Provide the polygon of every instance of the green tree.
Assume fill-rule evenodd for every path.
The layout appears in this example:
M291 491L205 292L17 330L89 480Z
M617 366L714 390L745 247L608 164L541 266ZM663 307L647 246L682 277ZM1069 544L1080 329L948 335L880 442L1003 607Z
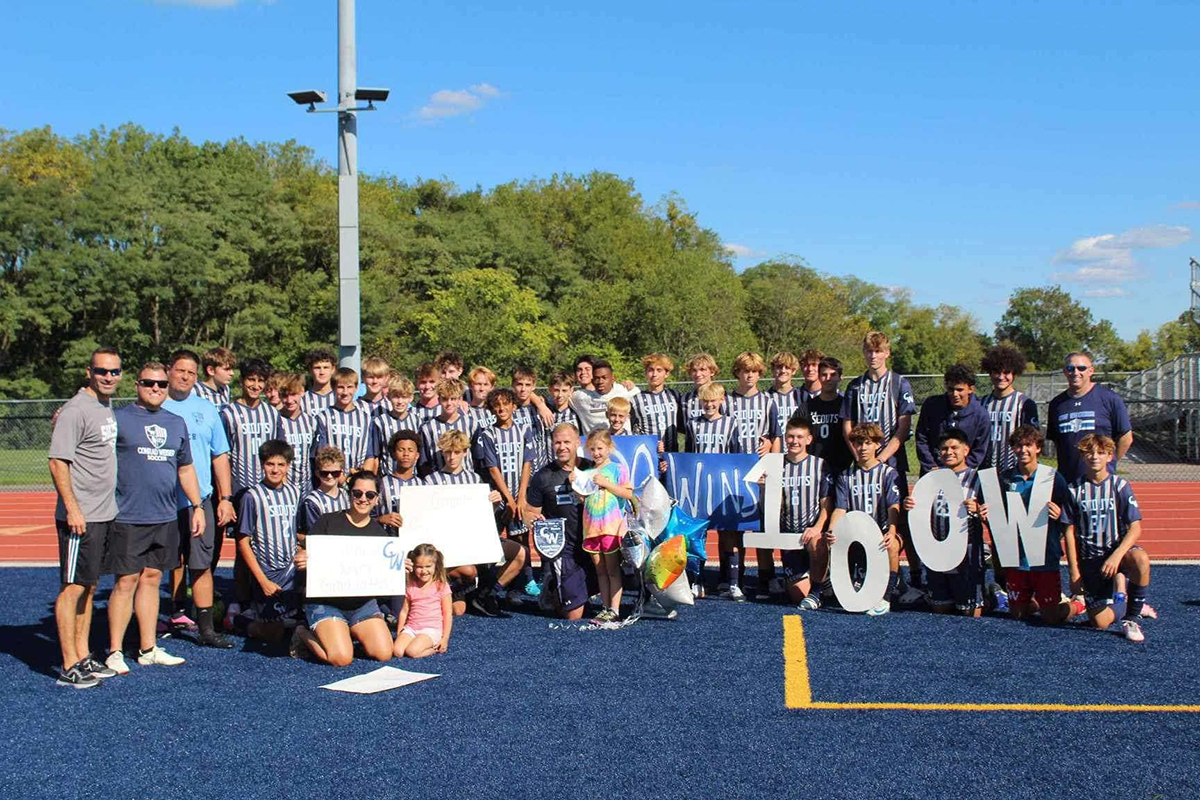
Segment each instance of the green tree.
M1110 350L1112 343L1107 330L1097 327L1091 312L1060 287L1056 286L1018 288L1010 297L1007 309L995 327L996 341L1010 341L1022 350L1033 365L1040 369L1056 368L1071 351L1093 349L1096 344Z

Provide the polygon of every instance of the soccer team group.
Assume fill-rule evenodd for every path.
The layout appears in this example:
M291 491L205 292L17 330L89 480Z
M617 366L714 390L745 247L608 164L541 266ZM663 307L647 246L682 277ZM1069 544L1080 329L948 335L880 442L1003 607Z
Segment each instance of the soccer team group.
M615 379L610 363L583 355L572 371L551 374L542 395L534 369L517 367L504 388L493 371L445 352L407 378L376 356L364 360L361 377L322 349L307 354L307 375L274 371L262 359L237 360L228 349L180 350L138 369L135 402L113 411L111 400L123 375L119 353L107 347L93 352L86 386L59 411L48 456L56 489L61 585L55 609L63 660L58 683L83 689L130 671L124 651L126 630L136 615L139 665L181 665L158 641L167 632L216 649L234 646L226 631L290 644L292 654L336 665L350 664L357 643L368 658L419 657L446 651L455 615L508 616L504 608L533 597L545 612L577 621L599 600L594 619L608 623L621 618L623 504L636 495L624 465L611 457L615 435L656 435L664 474L667 452L784 454L782 530L801 535L802 549L782 551L780 570L771 550L757 550L755 587L746 586L741 534L718 530L719 571L712 586L703 574L690 574L693 596L791 601L806 611L837 603L827 571L835 524L848 511L863 511L879 523L890 575L883 601L866 613L881 616L896 606L976 616L988 609L1057 624L1083 613L1101 630L1119 620L1125 638L1142 642L1150 564L1138 541L1141 515L1129 485L1114 469L1133 441L1129 417L1120 396L1094 381L1091 357L1073 352L1063 365L1069 388L1050 403L1045 434L1039 426L1037 405L1014 388L1027 360L1011 345L991 348L980 366L993 385L986 397L975 394L976 369L959 363L944 372L944 393L926 398L918 415L909 381L889 370L890 343L884 333L870 332L862 343L867 370L840 391L842 364L818 352L738 355L731 392L716 381L720 366L707 354L694 355L684 366L694 386L682 394L666 385L676 365L662 353L643 357L645 389ZM398 498L404 486L488 483L503 551L501 562L445 568L437 548L423 544L407 556L407 594L394 598L305 598L307 535L394 535L403 524ZM988 515L976 470L995 466L1003 488L1030 501L1046 437L1055 443L1057 458L1044 565L1003 569L988 553ZM968 548L961 565L947 572L924 569L910 539L907 441L912 435L921 473L946 467L958 475L968 516ZM531 526L548 519L562 519L567 541L560 555L533 573ZM107 656L98 660L90 644L92 604L98 578L112 573ZM236 536L235 592L222 615L212 583L225 535ZM939 498L930 517L936 537L950 534L950 504ZM578 471L587 469L594 482L591 495L578 494ZM162 573L169 573L170 608L160 616ZM638 606L646 616L672 616L652 599ZM1065 554L1070 585L1064 594L1058 565ZM232 398L235 368L241 392Z

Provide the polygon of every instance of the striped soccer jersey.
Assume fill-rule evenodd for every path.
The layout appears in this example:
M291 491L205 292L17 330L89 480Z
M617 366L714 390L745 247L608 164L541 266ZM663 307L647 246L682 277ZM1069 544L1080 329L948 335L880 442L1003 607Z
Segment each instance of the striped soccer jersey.
M916 410L911 387L906 379L890 370L877 380L873 380L865 373L851 381L844 395L840 417L856 425L862 423L875 423L882 429L885 443L895 435L901 417L913 415ZM889 461L901 472L907 471L906 451L903 444Z
M468 406L467 415L475 421L478 429L490 427L495 425L495 415L485 407L481 406Z
M440 402L430 407L415 403L411 406L410 413L415 413L421 422L437 417L442 414L442 407Z
M357 398L357 403L366 408L370 413L372 417L387 413L391 408L391 403L385 395L382 395L374 401L369 400L364 397Z
M785 457L783 468L783 486L781 530L786 533L803 533L815 524L820 514L822 500L832 494L833 476L821 459L810 454L795 463Z
M337 447L345 455L347 471L352 472L361 468L366 458L371 424L371 414L365 406L355 403L348 411L335 406L328 407L317 415L316 444L317 450L325 446Z
M443 434L454 429L466 434L469 440L473 440L477 427L475 420L466 416L460 415L451 423L438 418L429 419L422 423L418 432L421 438L420 460L419 465L423 475L442 469L444 465L444 459L437 442ZM469 445L462 467L468 471L474 469Z
M757 453L762 438L773 440L779 438L778 410L772 398L766 392L758 392L752 395L742 395L735 391L726 396L726 404L729 410L728 416L737 422L739 445L739 452L751 454Z
M576 411L569 406L563 409L554 409L554 424L547 436L548 441L552 440L552 429L559 424L566 423L575 427L577 431L581 431L581 422Z
M773 400L777 409L777 428L781 436L786 430L786 424L796 410L805 406L805 401L802 396L802 389L794 386L785 392L779 392L772 385L764 394Z
M302 413L306 413L314 416L324 409L332 406L336 399L334 390L330 389L329 393L319 394L311 390L305 391L301 398L301 407Z
M294 420L280 414L275 438L286 441L294 450L294 457L289 469L287 483L297 488L302 494L308 492L313 486L312 460L315 452L314 447L316 432L316 417L301 412Z
M693 388L681 396L679 402L680 412L679 410L678 424L684 427L685 432L692 419L702 416L703 412L700 400L697 395L699 389ZM720 407L720 415L725 416L728 412L728 392Z
M888 529L888 508L900 504L901 496L899 473L885 462L880 462L866 471L855 465L839 474L835 482L834 507L848 511L855 510L862 511L873 517L883 533Z
M424 480L425 485L466 485L482 483L478 475L472 471L464 468L457 473L449 473L439 470L428 475Z
M297 488L286 483L277 489L260 482L248 489L241 499L241 507L238 513L239 537L249 537L251 548L260 567L272 571L284 570L292 565L296 548L296 522L300 493Z
M398 418L389 413L378 414L371 421L366 458L379 460L379 474L391 474L395 468L394 460L388 446L392 436L401 430L419 431L421 421L417 415L412 413L411 406L409 412L404 418Z
M472 449L476 466L482 477L490 483L490 474L483 474L492 467L500 469L510 495L514 498L520 499L519 490L523 466L528 462L531 466L531 475L534 456L533 434L530 429L520 427L513 423L507 429L497 426L480 430L475 438Z
M411 478L403 479L393 474L384 475L380 482L380 497L372 516L377 516L382 514L398 512L400 510L399 501L400 491L403 487L424 485L425 481L414 473Z
M193 388L192 393L207 400L219 409L224 405L231 402L231 392L229 384L214 390L210 388L202 382L198 381Z
M530 429L533 437L534 459L531 470L535 472L550 462L548 445L550 438L550 434L546 429L536 407L530 402L523 406L515 407L513 414L513 421L515 425Z
M1080 560L1106 558L1111 553L1128 531L1130 524L1141 519L1140 508L1128 482L1117 476L1111 474L1097 484L1083 477L1070 486L1069 499L1063 510L1062 523L1075 526L1075 538Z
M1006 396L998 398L990 394L980 399L991 420L991 447L984 466L995 467L1002 473L1015 469L1017 462L1016 456L1008 442L1009 437L1018 426L1025 424L1039 426L1038 412L1036 402L1016 390Z
M230 461L233 490L235 494L260 482L262 478L259 447L277 434L279 413L269 404L261 400L253 409L238 401L221 406L220 413L230 447Z
M805 403L820 395L821 391L820 389L813 391L802 386L797 388L797 390L799 397L801 403Z
M691 418L687 426L686 437L686 452L707 454L736 453L741 452L739 442L738 427L733 417L721 416L711 420L702 416Z
M635 430L639 430L645 435L651 435L659 437L663 444L665 452L678 452L679 417L681 400L679 393L668 387L656 393L643 391L629 399L632 407L631 421Z
M348 491L344 488L340 488L337 494L332 496L319 489L314 489L307 494L301 503L297 518L297 526L299 530L304 531L311 529L318 519L325 514L348 509L350 505Z

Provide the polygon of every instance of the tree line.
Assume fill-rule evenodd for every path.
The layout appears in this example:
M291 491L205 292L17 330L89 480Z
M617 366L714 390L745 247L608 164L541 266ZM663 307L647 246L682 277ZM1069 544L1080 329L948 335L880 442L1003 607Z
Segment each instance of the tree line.
M622 374L636 374L639 356L657 350L681 357L708 350L725 366L742 350L819 349L843 359L849 373L862 368L859 344L867 329L885 330L893 341L893 368L906 373L938 373L955 360L975 364L992 340L1015 341L1039 367L1054 367L1070 349L1091 349L1110 369L1138 369L1196 348L1200 335L1187 316L1124 343L1107 320L1098 320L1059 287L1018 288L994 333L980 333L976 321L959 307L916 305L907 292L816 270L800 259L771 260L737 273L717 233L700 225L679 196L647 204L631 180L596 171L464 190L444 180L359 176L363 350L409 371L435 351L449 348L501 372L525 362L542 371L562 367L581 351L608 358ZM192 142L179 132L161 136L131 124L65 139L45 127L0 135L0 398L58 397L71 392L91 350L100 343L116 346L132 364L184 345L200 350L218 344L293 369L309 348L337 342L337 171L296 143Z

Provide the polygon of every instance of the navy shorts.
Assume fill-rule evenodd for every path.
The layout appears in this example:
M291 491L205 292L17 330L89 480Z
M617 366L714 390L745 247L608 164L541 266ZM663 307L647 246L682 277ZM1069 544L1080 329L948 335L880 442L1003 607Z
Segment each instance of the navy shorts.
M281 591L269 597L264 594L257 580L252 581L252 605L257 619L266 622L278 621L285 618L293 617L303 604L303 594L298 589L296 578L297 572L292 564L281 570L263 569L265 576L280 587Z
M103 567L106 549L112 522L86 522L85 532L81 537L72 533L64 520L56 520L59 550L60 568L60 582L64 585L73 584L93 587L97 582Z
M362 605L355 609L347 611L333 605L318 603L309 603L304 606L305 615L309 628L315 630L318 624L328 619L339 619L345 622L351 628L360 623L373 618L382 618L383 615L379 608L377 599L368 597Z
M139 573L144 569L168 570L177 564L178 552L177 548L178 536L177 521L173 521L144 525L114 522L110 532L105 569L115 575L130 575Z
M200 571L214 568L225 533L217 530L214 504L211 496L200 503L205 517L205 528L201 536L192 536L191 531L192 510L188 508L180 509L177 515L177 522L179 538L179 552L185 566L191 570Z
M1108 556L1089 559L1082 559L1079 564L1080 573L1083 582L1087 610L1100 610L1113 604L1114 586L1113 578L1105 577L1100 569Z

